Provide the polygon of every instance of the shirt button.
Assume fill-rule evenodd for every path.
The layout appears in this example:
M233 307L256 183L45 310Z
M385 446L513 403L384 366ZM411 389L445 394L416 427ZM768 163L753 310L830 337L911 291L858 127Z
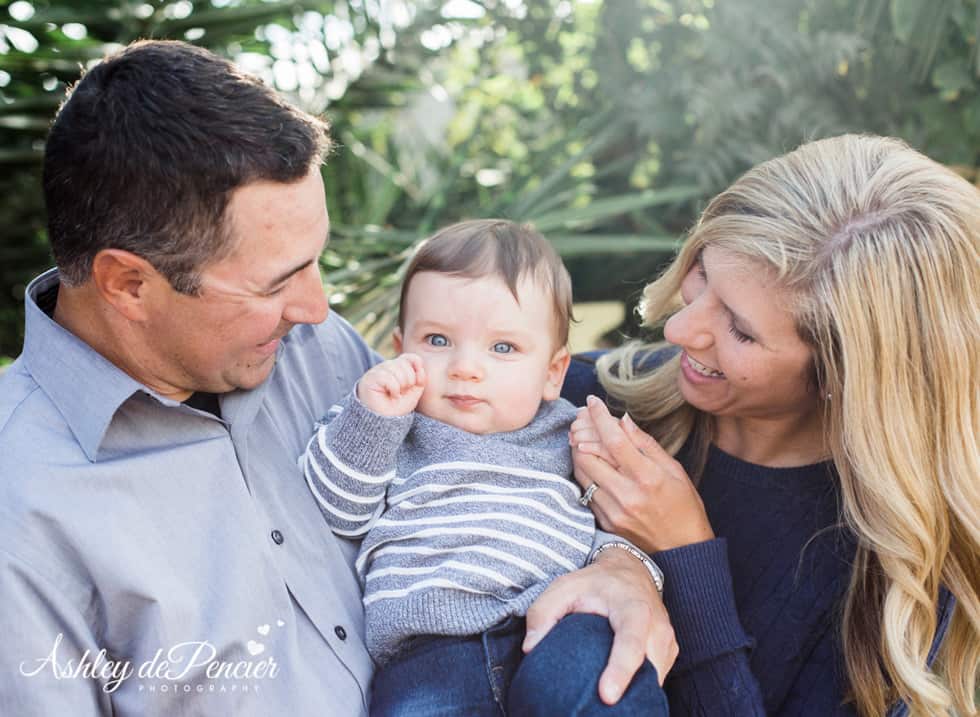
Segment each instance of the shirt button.
M278 545L282 545L284 541L284 537L282 533L278 529L274 529L271 533L271 537L274 543Z
M346 640L347 634L345 628L339 625L334 627L334 631L337 636L340 640Z

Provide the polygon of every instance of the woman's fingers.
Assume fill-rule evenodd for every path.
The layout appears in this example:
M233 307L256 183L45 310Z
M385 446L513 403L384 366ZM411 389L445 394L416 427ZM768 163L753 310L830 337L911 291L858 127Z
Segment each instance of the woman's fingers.
M592 511L600 528L631 540L636 531L624 506L639 499L634 493L643 489L599 457L573 450L574 474L583 491L587 490L593 483L597 485L588 506Z
M667 469L669 465L676 462L654 440L637 427L628 414L621 420L611 416L605 404L591 395L587 400L590 415L601 442L612 458L611 462L636 479L649 477L653 471L650 461L662 468ZM642 441L643 436L650 440Z
M665 467L676 463L675 459L651 436L637 426L627 412L620 421L621 426L634 447L644 455Z
M594 482L600 487L593 492L590 506L600 527L627 539L648 552L654 552L710 539L714 534L697 490L680 464L628 417L621 420L612 416L601 402L591 397L588 402L590 418L600 439L600 449L598 453L590 446L584 450L572 448L576 479L585 490ZM608 459L601 455L602 449L608 452Z
M615 463L613 458L609 452L603 447L602 443L598 441L597 437L590 441L576 442L572 442L573 450L579 451L584 454L592 455L601 458L615 468Z
M621 468L633 469L634 476L640 468L639 463L643 456L635 447L618 420L610 414L604 403L593 396L589 396L587 400L590 417L602 445L612 458L609 463L614 464Z
M596 483L600 486L605 486L608 492L615 494L629 488L632 481L606 460L602 456L573 447L573 453L574 475L575 479L583 489L588 488L592 483Z

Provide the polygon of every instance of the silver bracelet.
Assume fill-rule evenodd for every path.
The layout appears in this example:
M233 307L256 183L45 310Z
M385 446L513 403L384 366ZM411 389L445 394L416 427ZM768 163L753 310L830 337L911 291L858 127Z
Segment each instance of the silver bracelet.
M594 563L600 554L607 549L612 548L616 548L624 550L637 559L643 564L649 573L659 593L662 595L664 586L664 576L662 571L658 565L644 553L627 543L614 541L605 543L594 550L590 563Z

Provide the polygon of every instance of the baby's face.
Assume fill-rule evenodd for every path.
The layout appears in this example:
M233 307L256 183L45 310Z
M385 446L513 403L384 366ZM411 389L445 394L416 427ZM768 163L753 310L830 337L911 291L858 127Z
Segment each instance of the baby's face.
M518 284L519 304L501 278L494 276L475 278L459 277L433 272L422 272L412 277L403 308L404 330L394 332L397 351L418 354L423 360L428 381L416 411L474 434L509 432L526 426L535 415L542 400L558 399L569 355L565 347L555 348L554 304L547 290L528 278Z

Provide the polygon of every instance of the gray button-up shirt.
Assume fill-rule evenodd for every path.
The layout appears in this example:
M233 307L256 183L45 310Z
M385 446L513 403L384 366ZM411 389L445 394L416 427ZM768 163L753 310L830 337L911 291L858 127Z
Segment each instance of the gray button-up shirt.
M0 714L18 717L109 714L120 716L247 715L364 715L373 665L365 649L360 589L352 565L356 547L331 535L296 465L314 424L376 359L352 328L334 313L320 326L296 326L281 343L275 370L259 388L220 396L221 418L159 396L131 378L47 316L36 299L58 283L53 270L37 278L28 288L24 352L0 379Z

